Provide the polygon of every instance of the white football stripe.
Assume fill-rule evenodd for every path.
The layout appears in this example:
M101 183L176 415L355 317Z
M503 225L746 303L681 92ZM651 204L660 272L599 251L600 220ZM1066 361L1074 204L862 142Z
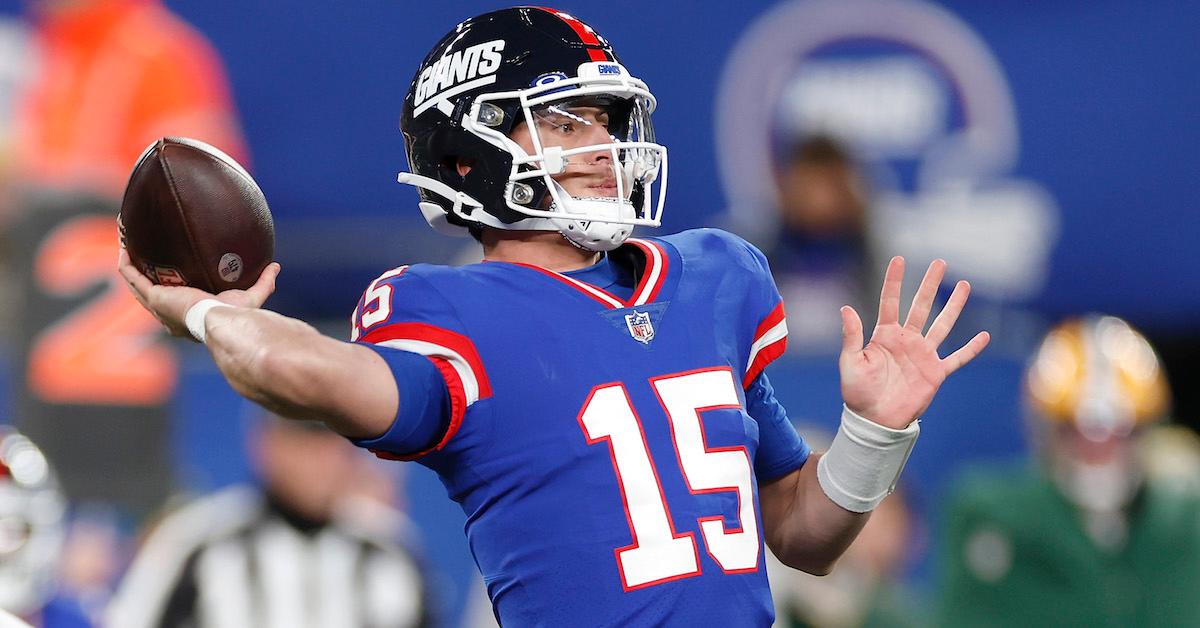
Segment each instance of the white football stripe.
M764 348L782 339L787 336L786 318L780 320L777 324L770 328L759 338L753 343L746 367L747 374L753 366L759 352Z
M430 357L436 357L444 359L453 367L462 381L468 407L479 399L479 389L478 378L468 362L461 354L443 346L431 342L411 339L394 339L380 342L374 344L410 352Z
M642 293L637 295L633 305L644 305L647 301L649 296L653 293L661 275L662 265L661 253L658 247L648 242L637 240L642 243L650 253L647 261L648 265L647 269L649 276L644 286Z
M578 288L585 291L615 308L621 308L625 307L624 303L616 299L609 294L598 289L586 283L574 279L568 276L556 273L563 279L569 282Z

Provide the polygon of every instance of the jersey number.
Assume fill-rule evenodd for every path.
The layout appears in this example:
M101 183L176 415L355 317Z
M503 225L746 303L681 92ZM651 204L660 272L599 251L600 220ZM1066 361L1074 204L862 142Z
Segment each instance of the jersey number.
M39 333L33 338L28 365L29 386L43 401L64 404L150 406L166 403L177 381L177 361L172 349L156 342L162 326L136 302L112 267L112 257L118 246L116 221L114 217L84 216L73 219L54 229L39 247L34 264L34 279L39 290L56 298L75 298L102 283L103 291Z
M676 533L654 462L650 456L642 426L623 384L615 383L594 387L578 417L589 444L608 441L633 543L614 550L624 589L628 590L700 574L698 549L692 532ZM699 517L699 526L709 555L727 574L757 571L760 549L759 528L754 509L751 463L745 447L707 448L701 411L741 408L733 377L729 369L714 369L657 377L650 380L668 418L679 465L691 493L737 492L738 504L738 529L726 528L723 515Z

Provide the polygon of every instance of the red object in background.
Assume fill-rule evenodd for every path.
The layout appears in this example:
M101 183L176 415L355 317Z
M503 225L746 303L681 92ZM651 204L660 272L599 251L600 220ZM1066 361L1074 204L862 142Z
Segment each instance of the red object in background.
M223 68L211 43L157 0L40 0L27 3L35 19L36 62L31 80L17 98L10 171L3 174L12 188L10 229L14 264L20 271L17 361L22 367L14 419L59 468L64 487L71 498L108 502L137 517L155 510L172 488L171 466L167 452L170 430L169 401L179 378L178 357L159 341L161 326L130 295L113 268L117 250L117 207L130 171L147 144L166 135L185 135L218 145L244 164L247 156Z
M17 176L24 184L39 188L84 190L109 198L119 198L130 169L147 144L164 135L186 135L217 145L244 164L248 155L236 119L221 62L207 40L155 0L84 0L41 9L35 30L40 62L33 83L20 101L15 126Z

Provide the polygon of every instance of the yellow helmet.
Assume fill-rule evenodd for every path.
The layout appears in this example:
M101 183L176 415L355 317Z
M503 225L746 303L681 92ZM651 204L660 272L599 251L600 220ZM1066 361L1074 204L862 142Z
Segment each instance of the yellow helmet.
M1135 426L1155 421L1167 412L1170 394L1159 358L1147 340L1124 321L1112 316L1091 315L1066 321L1053 328L1042 341L1026 374L1025 387L1027 398L1038 415L1055 423L1073 423L1088 437L1099 440L1111 435L1127 433Z

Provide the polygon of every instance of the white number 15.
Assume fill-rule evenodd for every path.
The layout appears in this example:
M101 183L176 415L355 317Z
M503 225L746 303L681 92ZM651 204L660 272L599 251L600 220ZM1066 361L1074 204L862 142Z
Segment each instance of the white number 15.
M623 384L613 383L594 387L577 418L590 445L607 439L634 543L614 550L625 591L700 574L699 556L693 532L677 533L639 420ZM707 448L701 411L741 407L732 373L724 368L674 374L650 379L668 418L679 465L691 493L737 492L739 529L726 529L722 513L697 518L709 556L727 573L756 572L760 553L759 528L754 509L751 462L745 447Z

